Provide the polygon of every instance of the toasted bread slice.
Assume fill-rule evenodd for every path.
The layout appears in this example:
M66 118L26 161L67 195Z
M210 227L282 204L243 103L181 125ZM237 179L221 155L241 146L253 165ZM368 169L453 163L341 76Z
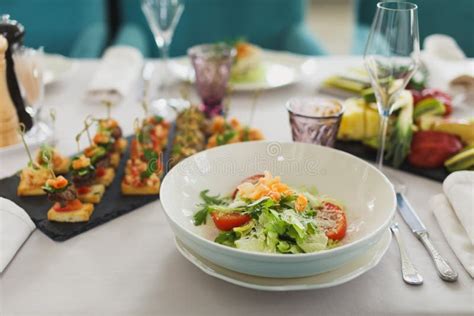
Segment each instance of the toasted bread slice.
M115 170L112 168L107 168L106 167L105 172L102 176L98 177L97 176L96 182L97 184L101 184L107 187L108 186L111 184L114 179L115 175Z
M22 180L21 179L18 187L17 190L17 195L20 196L37 196L46 195L46 192L42 189L41 185L40 187L34 187L28 186L28 184L24 181Z
M116 140L116 150L121 154L123 154L125 152L128 145L128 141L124 138L121 138Z
M102 184L95 184L90 186L90 191L84 194L78 194L78 198L81 202L88 203L92 203L96 204L100 202L105 191L105 186Z
M48 169L43 167L40 167L36 169L29 167L25 167L20 174L20 181L17 190L17 196L35 196L44 195L47 193L41 188L51 176L51 175Z
M60 212L55 211L53 207L47 212L47 217L49 221L62 222L85 222L89 220L94 210L94 205L90 203L84 203L80 209L72 211Z
M54 166L54 170L55 174L64 174L68 173L71 162L70 158L66 157L63 157L60 165L56 166Z
M160 182L157 182L155 185L151 186L142 186L138 187L132 186L123 182L121 184L121 188L122 194L127 195L154 195L159 193L160 186Z
M110 154L110 165L114 168L116 169L119 166L121 157L120 153L116 152L114 152Z

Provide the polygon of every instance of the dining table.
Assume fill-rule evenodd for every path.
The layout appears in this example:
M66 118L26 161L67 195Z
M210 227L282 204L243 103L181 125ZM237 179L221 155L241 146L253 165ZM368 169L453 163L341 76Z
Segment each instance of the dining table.
M387 172L401 180L407 187L406 196L426 226L435 245L460 275L456 283L445 282L438 276L430 256L399 215L394 215L411 259L424 278L423 285L414 286L404 283L401 276L399 249L393 239L386 254L375 267L349 282L332 287L316 290L272 292L244 288L207 275L185 259L176 248L174 238L159 200L144 206L63 242L55 242L36 229L0 276L0 315L262 315L398 315L405 314L474 315L474 282L453 253L443 235L428 203L430 197L442 192L442 183L386 167ZM355 65L362 65L362 58L358 56L340 56L310 57L283 53L294 59L307 63L311 70L301 76L297 83L276 89L253 92L232 92L228 106L228 115L261 130L268 140L280 142L292 142L290 126L285 104L290 97L318 96L318 87L325 78ZM89 101L86 96L87 87L98 68L100 60L83 59L75 61L74 72L47 86L42 110L44 117L51 107L56 110L55 137L56 146L63 154L72 154L78 151L74 136L83 128L83 121L89 115L104 117L107 112L105 107ZM140 77L136 88L119 103L111 107L111 115L120 122L125 134L132 134L134 118L144 116L140 105L142 92ZM0 157L0 177L10 176L27 163L27 154L21 150L7 153ZM156 65L155 76L159 77L163 65L157 60L149 60ZM181 84L175 83L167 92L179 95ZM190 100L200 101L194 89L190 89Z

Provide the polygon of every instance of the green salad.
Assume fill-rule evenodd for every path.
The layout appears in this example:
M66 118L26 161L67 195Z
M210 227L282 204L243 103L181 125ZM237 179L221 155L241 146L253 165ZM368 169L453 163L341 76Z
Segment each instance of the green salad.
M193 216L195 226L206 224L210 218L219 232L215 242L231 247L255 252L291 254L302 253L310 253L336 247L346 234L347 222L344 208L339 202L324 196L319 195L316 189L292 188L281 182L280 177L274 177L268 172L245 179L229 196L210 195L208 190L204 190L199 194L203 202L198 205L199 209Z

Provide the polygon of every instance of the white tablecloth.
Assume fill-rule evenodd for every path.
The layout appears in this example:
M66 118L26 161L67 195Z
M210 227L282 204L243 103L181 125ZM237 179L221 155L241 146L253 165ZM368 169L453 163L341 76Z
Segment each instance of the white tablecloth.
M398 249L394 241L378 266L351 282L330 289L285 293L264 292L238 287L206 275L184 259L175 248L172 233L166 221L160 202L155 202L64 242L55 242L36 230L0 278L0 315L252 315L345 315L437 313L441 315L474 313L474 282L462 267L448 246L428 206L427 198L442 191L440 183L403 173L396 173L408 186L408 197L428 228L434 243L459 273L459 282L447 284L439 278L427 253L398 215L402 233L414 262L425 278L425 283L419 287L407 286L401 279ZM72 136L82 127L82 121L88 114L105 115L105 108L83 102L85 89L98 65L98 61L81 61L77 71L65 80L47 88L45 106L57 108L58 149L71 155L77 147ZM316 58L317 74L297 85L263 93L257 105L253 125L260 127L268 139L286 141L291 139L287 115L284 106L286 100L293 96L307 96L316 94L316 85L322 78L359 60L352 57ZM130 96L126 101L112 110L113 116L121 121L126 134L132 132L132 118L143 115L136 96ZM248 123L252 94L235 94L231 104L231 114ZM11 173L26 164L26 154L19 152L2 159L0 166L1 177Z

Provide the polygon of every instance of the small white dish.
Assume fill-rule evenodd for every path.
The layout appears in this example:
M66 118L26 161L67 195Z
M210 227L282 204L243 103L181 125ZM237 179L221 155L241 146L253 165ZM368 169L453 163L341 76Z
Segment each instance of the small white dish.
M313 276L298 278L270 278L254 276L233 271L217 265L201 257L190 249L177 239L175 239L175 243L178 250L185 258L202 271L207 274L214 277L236 285L257 290L270 291L292 291L322 289L339 285L350 281L375 267L379 262L388 249L392 238L391 234L388 230L382 237L380 241L369 249L359 257L334 270Z
M45 86L50 84L61 80L72 73L76 68L77 64L73 60L61 55L55 54L44 54L43 61L43 79Z
M267 90L282 87L296 83L301 79L303 74L306 74L307 67L303 68L308 59L297 55L268 50L264 50L263 55L265 74L263 81L246 83L244 82L231 84L233 91L246 91ZM188 57L185 56L174 59L171 64L171 69L180 80L194 82L194 73Z
M394 214L396 206L395 192L389 180L377 169L363 160L349 154L331 148L302 143L248 142L221 146L198 153L184 160L170 170L163 180L160 192L160 199L168 221L175 235L190 249L204 258L218 265L237 272L265 277L289 278L310 276L334 270L361 255L378 242L386 232ZM294 187L309 187L316 186L320 193L329 195L345 205L348 223L348 232L339 247L319 252L287 255L246 251L222 245L214 242L217 232L213 225L195 226L192 220L193 215L196 211L196 205L200 203L199 192L206 189L212 194L229 194L242 179L266 170L270 171L273 175L281 176L282 181Z

